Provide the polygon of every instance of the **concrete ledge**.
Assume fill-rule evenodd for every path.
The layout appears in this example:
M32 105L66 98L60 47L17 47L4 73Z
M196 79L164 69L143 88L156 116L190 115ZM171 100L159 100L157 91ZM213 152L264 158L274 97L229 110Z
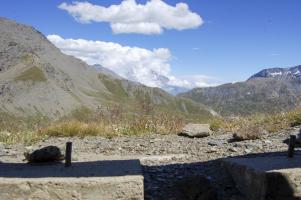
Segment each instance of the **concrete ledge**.
M87 200L98 199L109 200L118 199L122 200L129 199L135 199L140 200L144 199L144 192L143 177L139 160L108 160L104 161L75 162L71 167L65 168L63 164L45 165L30 165L22 163L0 163L0 200L30 199L41 200L47 200L70 199L79 200L83 199Z
M240 192L249 200L263 200L267 199L274 200L294 200L301 199L301 156L297 155L293 158L288 158L284 153L276 153L272 154L261 154L250 157L245 157L227 158L222 161L225 168L232 178Z

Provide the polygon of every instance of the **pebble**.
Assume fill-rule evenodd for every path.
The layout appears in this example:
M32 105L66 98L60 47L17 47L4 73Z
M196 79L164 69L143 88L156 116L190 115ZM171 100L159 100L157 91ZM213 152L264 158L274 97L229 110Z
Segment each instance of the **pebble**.
M246 149L243 151L247 154L249 154L253 151L250 149Z
M25 150L30 151L34 149L34 147L32 146L27 146L26 145Z
M223 145L223 142L221 141L217 141L211 140L213 141L209 141L208 144L210 146L219 146Z
M228 150L231 152L237 152L238 150L238 149L234 147L230 147Z
M210 149L205 152L207 153L213 153L217 152L217 149L214 147L210 148Z
M262 141L266 144L272 144L272 141L268 140L264 140Z

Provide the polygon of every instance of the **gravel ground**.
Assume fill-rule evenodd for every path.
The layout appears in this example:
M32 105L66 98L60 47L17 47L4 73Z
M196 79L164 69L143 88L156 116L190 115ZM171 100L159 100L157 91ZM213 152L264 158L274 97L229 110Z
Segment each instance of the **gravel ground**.
M218 199L229 199L236 200L243 199L233 185L231 181L223 171L220 165L219 159L231 156L271 152L278 152L287 151L287 145L282 141L288 138L290 134L297 134L300 127L296 127L273 134L266 135L261 139L249 141L231 142L227 141L232 138L232 134L225 134L217 133L211 136L204 138L188 138L175 135L158 135L128 136L109 139L100 137L70 138L50 138L33 146L11 145L5 145L0 143L0 162L21 162L24 158L23 154L26 150L30 150L49 145L56 145L60 147L64 147L66 141L71 140L74 145L74 160L79 159L81 154L88 155L119 156L124 157L139 158L143 167L143 171L145 180L145 199L210 199L209 194L216 193ZM200 192L200 188L205 188L205 191ZM217 193L210 191L218 191Z

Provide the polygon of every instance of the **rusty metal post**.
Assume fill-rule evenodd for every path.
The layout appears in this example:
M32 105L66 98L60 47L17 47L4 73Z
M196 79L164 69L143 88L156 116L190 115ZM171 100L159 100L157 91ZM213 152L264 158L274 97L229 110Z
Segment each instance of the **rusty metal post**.
M67 167L71 166L72 152L72 142L67 142L66 145L65 160L65 167Z
M294 152L296 140L296 135L290 135L289 145L288 152L288 157L290 157L290 158L294 156Z

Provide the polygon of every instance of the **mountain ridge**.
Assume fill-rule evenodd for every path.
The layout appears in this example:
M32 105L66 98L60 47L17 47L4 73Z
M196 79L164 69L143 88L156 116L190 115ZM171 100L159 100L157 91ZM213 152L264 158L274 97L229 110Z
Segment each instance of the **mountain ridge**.
M253 75L245 81L241 82L224 84L216 87L200 88L196 88L185 93L182 93L177 96L185 97L204 104L211 107L220 114L227 116L230 115L248 115L258 113L271 113L287 111L301 105L301 77L299 74L301 70L301 65L288 68L271 68L265 69Z
M137 105L141 99L149 98L150 102L159 110L164 109L185 115L198 115L204 118L211 118L211 109L199 103L194 102L188 99L174 97L158 88L152 88L120 78L109 73L99 72L95 68L72 56L65 55L57 48L41 33L32 27L15 22L4 18L0 18L0 108L0 113L7 113L0 116L10 115L23 116L37 115L46 116L53 119L57 119L67 115L74 110L80 107L86 107L93 110L102 105L120 104L130 111L137 109Z
M274 78L278 78L283 77L281 78L293 77L298 78L296 77L301 77L301 65L296 65L298 66L283 68L268 68L264 69L257 73L251 76L248 80L260 77L265 78L271 77Z

